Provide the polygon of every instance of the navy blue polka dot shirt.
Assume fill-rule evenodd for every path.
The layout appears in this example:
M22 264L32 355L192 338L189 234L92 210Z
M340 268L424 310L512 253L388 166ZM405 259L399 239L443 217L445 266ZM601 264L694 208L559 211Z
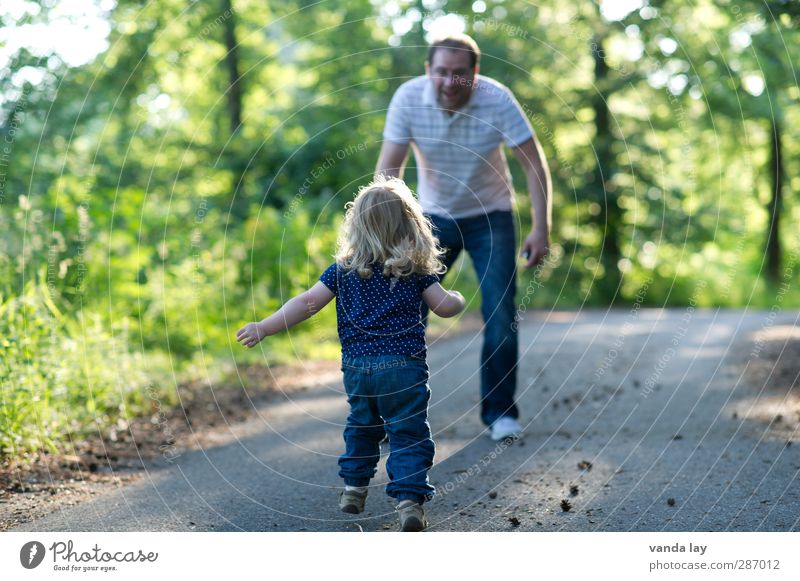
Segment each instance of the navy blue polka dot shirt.
M363 280L354 269L349 271L334 263L325 270L320 279L336 296L337 325L343 356L355 357L366 355L401 355L422 358L426 358L425 329L421 319L422 293L427 287L439 281L437 275L415 275L399 278L383 277L381 264L373 264L373 277Z

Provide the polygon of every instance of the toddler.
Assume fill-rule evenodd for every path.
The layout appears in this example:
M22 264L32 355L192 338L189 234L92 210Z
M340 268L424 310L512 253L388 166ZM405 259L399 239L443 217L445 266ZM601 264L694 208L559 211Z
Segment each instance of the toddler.
M376 472L381 441L388 436L390 453L386 465L389 481L385 492L396 501L401 531L420 531L428 526L422 504L435 493L427 478L433 462L434 448L426 413L430 396L424 326L421 315L422 302L438 316L451 317L464 310L465 302L460 293L443 289L437 280L444 271L440 251L430 225L406 184L401 179L380 177L359 191L354 201L349 203L335 259L312 288L288 301L279 311L259 322L248 323L237 332L237 341L250 349L265 337L288 328L314 315L336 297L337 324L342 350L342 372L350 410L344 432L345 451L339 460L340 474L345 486L339 497L339 508L354 515L363 511L370 481Z

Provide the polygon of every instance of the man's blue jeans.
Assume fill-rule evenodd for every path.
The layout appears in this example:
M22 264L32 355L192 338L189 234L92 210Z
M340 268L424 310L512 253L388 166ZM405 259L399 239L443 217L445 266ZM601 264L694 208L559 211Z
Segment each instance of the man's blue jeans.
M345 452L339 459L339 475L349 486L367 486L375 474L380 455L380 442L388 434L390 451L386 466L390 482L386 488L387 494L399 501L410 500L421 504L432 497L435 489L428 483L428 472L432 467L435 448L427 418L430 390L428 385L429 371L425 360L398 355L372 356L343 357L342 368L350 412L344 432Z
M518 410L514 400L516 385L518 350L515 297L516 291L516 257L517 249L514 220L512 212L499 211L480 216L458 219L452 219L434 215L429 216L440 244L447 252L443 259L449 270L463 248L468 253L474 265L481 291L481 310L484 322L484 333L481 357L481 419L488 426L502 416L518 418Z

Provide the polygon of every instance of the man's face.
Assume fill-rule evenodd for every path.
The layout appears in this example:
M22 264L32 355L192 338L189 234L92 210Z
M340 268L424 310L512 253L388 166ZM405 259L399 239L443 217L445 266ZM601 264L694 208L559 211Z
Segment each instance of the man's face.
M470 67L470 56L467 51L442 48L437 48L430 63L426 63L426 72L432 81L437 100L441 107L448 110L457 110L467 103L472 93L474 78L478 71L477 65L474 69Z

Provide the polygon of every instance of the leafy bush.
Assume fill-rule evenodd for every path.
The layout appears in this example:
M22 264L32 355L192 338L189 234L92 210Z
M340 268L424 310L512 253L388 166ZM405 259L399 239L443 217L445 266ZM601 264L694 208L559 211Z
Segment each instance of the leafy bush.
M103 430L123 417L151 412L155 401L166 407L176 402L174 389L170 389L168 360L157 353L144 354L131 348L127 319L110 329L96 313L79 312L70 318L57 306L44 284L31 281L17 297L0 297L0 333L2 344L0 351L0 455L18 455L25 451L46 448L54 450L69 436L79 436L93 430Z

